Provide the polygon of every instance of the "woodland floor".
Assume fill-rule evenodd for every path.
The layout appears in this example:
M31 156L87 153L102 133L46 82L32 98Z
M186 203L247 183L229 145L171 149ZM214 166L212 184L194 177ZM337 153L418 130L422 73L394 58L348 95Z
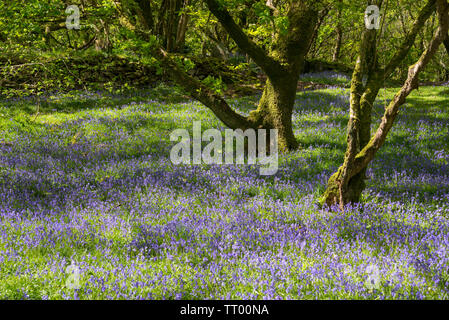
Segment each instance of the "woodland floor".
M39 113L33 97L0 101L0 299L330 299L449 299L449 86L427 86L411 94L384 146L371 166L362 203L343 214L319 209L315 204L330 175L342 161L345 148L345 134L348 117L348 89L341 87L298 91L293 120L296 136L302 147L298 151L280 155L278 174L262 177L255 165L205 165L175 166L170 161L170 132L178 128L192 129L192 121L201 120L203 129L224 127L207 108L196 102L188 101L168 87L117 95L97 92L73 92L40 97ZM72 262L81 269L80 290L68 289L66 268ZM247 114L257 104L257 95L230 100L231 106ZM380 119L384 106L393 96L395 88L383 89L374 107L374 118ZM326 82L314 80L322 85L339 85L336 79Z

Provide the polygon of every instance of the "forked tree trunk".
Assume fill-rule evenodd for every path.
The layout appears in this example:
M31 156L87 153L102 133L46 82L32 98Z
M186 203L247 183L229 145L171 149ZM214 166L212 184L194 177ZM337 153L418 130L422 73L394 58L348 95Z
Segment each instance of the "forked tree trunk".
M342 210L347 203L358 202L365 185L364 181L366 168L385 141L388 133L392 126L399 111L399 107L405 103L406 98L410 92L418 87L418 75L429 62L447 36L449 22L448 12L449 6L446 0L429 0L420 13L405 41L384 69L377 69L377 53L375 43L375 31L370 30L364 32L364 40L370 41L362 41L360 53L353 75L351 88L350 117L348 124L348 145L343 165L329 179L327 188L320 200L321 204L333 205L338 204ZM400 91L395 96L386 109L381 122L374 136L369 137L371 121L371 112L372 104L378 93L382 80L389 76L405 57L410 49L418 32L435 9L435 3L437 3L439 21L441 25L426 50L415 64L409 67L408 77ZM360 83L363 73L364 65L368 65L368 69L373 75L368 78L368 82L366 86ZM372 61L373 53L376 58ZM370 34L374 36L370 40Z
M309 0L295 1L288 4L287 17L289 21L287 33L277 33L270 52L266 52L249 38L235 22L227 10L216 0L205 0L206 4L241 50L247 54L267 74L267 81L258 108L245 117L232 110L223 98L202 83L197 79L191 77L178 65L173 57L162 49L156 52L164 63L165 70L171 73L173 79L180 85L195 99L201 102L207 107L227 126L232 129L278 129L278 150L285 151L295 149L298 145L292 129L292 115L298 80L304 64L304 59L313 35L313 31L318 21L319 7L315 1Z
M284 77L272 79L268 79L257 109L250 112L248 117L241 116L232 109L221 96L213 92L197 79L193 78L187 74L179 67L174 59L165 51L161 50L160 58L164 62L164 66L169 70L173 77L194 98L210 108L219 119L228 127L232 129L278 129L278 148L284 151L294 149L298 147L298 143L294 135L292 128L292 115L296 92L297 83L299 75L285 73Z

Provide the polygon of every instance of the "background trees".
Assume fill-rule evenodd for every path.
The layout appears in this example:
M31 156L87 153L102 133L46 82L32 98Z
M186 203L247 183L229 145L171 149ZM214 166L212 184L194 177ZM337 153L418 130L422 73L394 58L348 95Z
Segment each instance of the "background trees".
M157 64L149 49L156 43L149 38L153 37L168 53L181 53L196 63L213 57L227 65L256 72L261 71L253 59L239 47L217 18L209 9L206 2L201 0L122 0L118 1L74 0L69 3L80 8L81 30L69 30L65 27L67 0L26 1L11 0L0 4L0 45L2 64L18 64L51 57L58 58L63 55L67 57L82 56L88 60L94 50L101 54L152 65ZM334 62L350 68L354 67L359 45L365 1L327 0L318 9L318 16L305 57L306 61ZM247 34L249 39L268 53L276 39L274 35L285 29L288 21L287 10L289 1L272 1L252 0L221 1L238 27ZM419 2L408 0L385 2L382 9L384 23L382 31L377 37L384 62L390 59L407 36L421 6ZM391 79L399 84L407 78L406 67L418 59L432 35L437 24L436 15L432 15L416 36L416 40L410 48L400 67L391 74ZM448 81L447 52L439 50L423 72L423 77L429 81ZM306 64L307 70L313 70L318 66L329 67L329 63ZM22 61L7 60L22 57ZM217 84L220 78L212 74Z

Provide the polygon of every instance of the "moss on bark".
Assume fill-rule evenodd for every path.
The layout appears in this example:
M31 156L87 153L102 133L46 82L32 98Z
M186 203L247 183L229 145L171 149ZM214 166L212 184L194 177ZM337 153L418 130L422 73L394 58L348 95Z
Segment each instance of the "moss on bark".
M279 150L284 151L295 149L298 147L298 143L294 135L292 127L292 114L296 89L296 85L297 81L292 76L289 82L287 77L283 81L279 81L268 79L257 109L249 113L248 120L253 123L255 128L276 129L278 130L278 144Z

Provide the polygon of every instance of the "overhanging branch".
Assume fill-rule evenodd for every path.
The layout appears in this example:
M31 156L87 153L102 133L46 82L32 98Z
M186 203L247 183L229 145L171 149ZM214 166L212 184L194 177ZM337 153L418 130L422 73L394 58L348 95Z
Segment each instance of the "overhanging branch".
M250 56L258 66L260 66L265 73L269 76L283 75L281 74L286 71L282 65L278 61L271 57L261 48L248 37L242 29L236 23L228 11L216 0L204 0L206 3L209 9L219 21L228 33L230 37L234 40L239 48Z
M223 98L198 80L190 75L179 67L171 55L161 48L156 50L156 54L164 64L164 68L172 75L173 80L185 89L191 96L193 98L201 102L207 107L228 127L234 129L240 129L244 130L248 128L252 127L250 121L245 117L235 112L227 103Z

